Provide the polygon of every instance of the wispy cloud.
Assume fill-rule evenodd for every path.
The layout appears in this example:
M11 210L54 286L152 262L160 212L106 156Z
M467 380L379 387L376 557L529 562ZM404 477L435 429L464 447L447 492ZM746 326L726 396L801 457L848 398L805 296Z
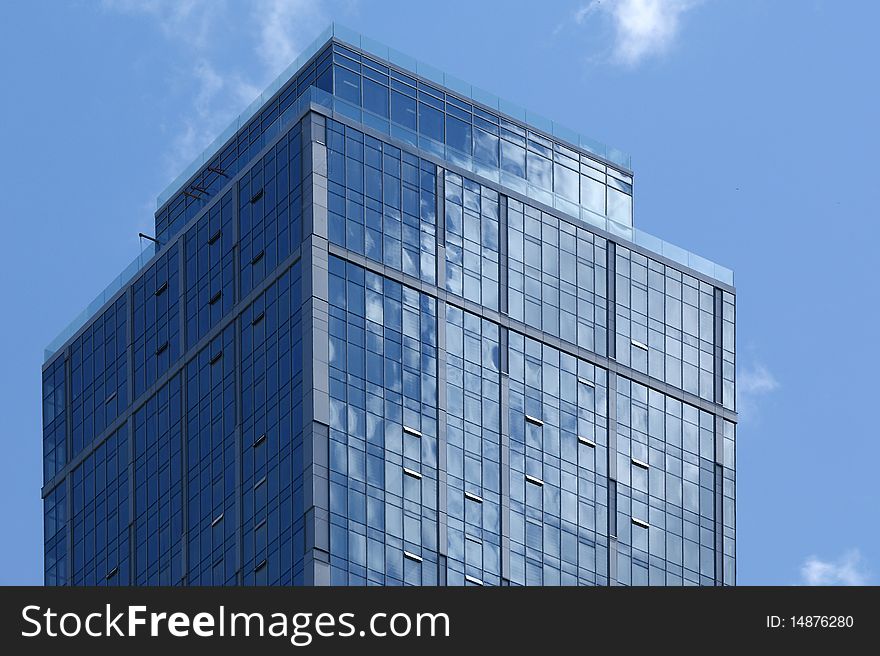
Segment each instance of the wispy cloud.
M169 173L175 175L216 138L240 110L253 100L260 92L259 87L246 81L237 72L221 74L207 58L202 57L195 61L189 74L194 90L192 110L185 113L178 131L173 137L166 157Z
M737 410L743 418L753 417L756 413L761 399L779 389L780 385L775 377L766 366L761 363L754 363L750 365L741 366L737 372L736 387L736 400Z
M267 69L274 74L280 73L283 68L290 64L308 42L306 40L315 34L327 21L324 10L323 3L315 0L261 0L260 7L256 13L259 17L259 37L255 50Z
M125 14L146 16L156 21L164 34L170 38L185 40L191 45L197 48L203 48L208 45L212 29L222 17L226 9L225 0L215 0L211 2L203 0L102 0L102 6L107 10Z
M858 549L851 549L835 560L823 560L816 556L810 556L804 562L801 568L802 584L812 586L835 585L855 586L868 585L871 577L867 565Z
M763 395L778 389L779 384L771 372L762 364L758 363L749 368L741 370L739 374L738 383L739 389L742 393L752 395Z
M583 25L596 14L611 19L614 34L611 60L627 67L635 67L647 59L666 54L674 44L679 35L682 17L687 11L699 4L701 0L595 0L582 6L573 15L574 24Z
M248 5L242 16L242 5L237 5L232 12L226 0L102 0L104 10L152 19L166 38L183 52L182 60L187 62L180 71L173 72L168 83L170 88L183 88L190 103L189 109L183 108L171 135L165 157L169 177L176 175L218 135L240 111L253 101L264 87L293 60L305 44L327 19L324 10L325 0L261 0ZM231 63L224 46L243 34L252 41L251 50L260 66L257 74L244 75L239 64Z

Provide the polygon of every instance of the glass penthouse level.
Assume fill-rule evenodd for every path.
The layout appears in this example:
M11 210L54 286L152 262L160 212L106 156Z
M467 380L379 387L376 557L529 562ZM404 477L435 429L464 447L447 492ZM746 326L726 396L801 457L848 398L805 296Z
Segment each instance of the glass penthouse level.
M155 220L159 246L141 255L48 349L43 371L46 580L47 584L466 584L715 585L735 583L735 292L731 272L632 227L632 175L628 157L334 25L161 196Z

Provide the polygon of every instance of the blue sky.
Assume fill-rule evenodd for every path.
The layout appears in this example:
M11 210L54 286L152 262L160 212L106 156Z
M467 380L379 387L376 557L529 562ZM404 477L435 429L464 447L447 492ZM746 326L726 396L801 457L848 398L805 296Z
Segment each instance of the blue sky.
M156 195L332 19L633 155L636 226L735 269L738 294L738 374L741 420L738 436L738 571L741 584L880 583L877 464L880 459L877 402L880 234L877 189L880 101L876 70L880 3L809 0L614 0L553 3L272 0L250 2L135 0L61 2L4 2L0 8L0 185L0 214L5 238L0 270L6 302L0 329L2 459L0 463L0 584L42 582L40 371L43 347L138 253L137 232L151 228Z

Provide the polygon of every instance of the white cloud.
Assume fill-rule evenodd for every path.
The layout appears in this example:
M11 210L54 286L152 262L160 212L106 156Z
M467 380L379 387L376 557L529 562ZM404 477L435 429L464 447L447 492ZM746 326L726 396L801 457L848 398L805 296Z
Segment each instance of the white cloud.
M230 12L224 0L102 0L105 10L133 16L143 16L155 21L164 36L187 52L182 59L193 63L184 65L182 74L174 73L168 86L184 89L192 104L190 109L182 109L165 156L169 176L175 176L220 134L237 114L250 104L270 81L287 66L327 20L324 13L324 0L264 0L248 5L245 17ZM225 54L224 46L240 35L242 30L251 34L252 50L263 67L254 84L237 68L219 64Z
M761 399L772 393L781 386L772 373L762 363L755 363L751 365L741 366L738 370L736 376L736 400L737 410L744 419L755 415Z
M594 0L588 4L581 6L575 13L573 17L576 24L583 24L593 14L600 12L611 18L614 28L614 42L612 58L617 62L626 66L633 67L652 56L663 56L672 46L678 37L682 15L698 4L700 0Z
M208 45L213 29L224 14L226 9L224 0L215 0L210 2L206 0L103 0L102 5L107 10L130 15L145 15L155 20L164 34L168 37L185 41L196 48L203 48Z
M747 369L740 370L738 377L737 383L739 390L743 393L751 395L763 395L778 389L779 384L771 372L762 364L758 363Z
M864 560L858 549L853 549L844 553L839 559L827 561L814 556L807 557L801 568L802 584L812 586L835 585L855 586L868 585L870 581L870 573Z
M194 89L191 111L185 111L176 135L172 137L171 146L166 155L167 168L170 175L176 175L212 142L228 125L239 111L248 105L261 91L258 87L245 81L238 73L221 74L207 58L198 58L188 74Z
M291 63L303 48L327 21L323 9L323 3L315 0L262 0L254 14L258 19L260 37L255 49L264 64L274 76Z

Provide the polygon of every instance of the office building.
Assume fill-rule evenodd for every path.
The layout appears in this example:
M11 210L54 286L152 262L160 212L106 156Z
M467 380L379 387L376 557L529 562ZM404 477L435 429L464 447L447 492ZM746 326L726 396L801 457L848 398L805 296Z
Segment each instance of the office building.
M633 175L629 157L338 26L333 26L159 198L154 247L140 257L49 347L43 371L45 579L49 585L400 585L727 585L735 583L734 293L732 272L633 227Z

